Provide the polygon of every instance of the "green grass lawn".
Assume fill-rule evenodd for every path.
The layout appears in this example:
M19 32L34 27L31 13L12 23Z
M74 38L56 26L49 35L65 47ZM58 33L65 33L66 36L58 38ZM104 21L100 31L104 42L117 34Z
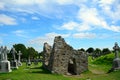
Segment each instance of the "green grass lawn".
M42 68L40 63L38 66L33 65L30 67L26 67L24 63L22 64L24 65L18 68L20 69L16 70L11 71L13 72L7 73L0 73L0 80L120 80L120 71L115 71L111 73L107 74L107 71L112 67L109 65L97 65L90 63L89 66L89 70L85 72L80 75L74 75L70 76L62 75L52 74L48 71Z

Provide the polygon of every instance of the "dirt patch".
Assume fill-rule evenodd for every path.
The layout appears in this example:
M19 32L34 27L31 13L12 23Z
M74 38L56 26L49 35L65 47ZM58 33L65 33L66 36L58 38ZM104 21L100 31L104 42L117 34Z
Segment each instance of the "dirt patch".
M106 74L104 71L100 70L89 70L94 74Z

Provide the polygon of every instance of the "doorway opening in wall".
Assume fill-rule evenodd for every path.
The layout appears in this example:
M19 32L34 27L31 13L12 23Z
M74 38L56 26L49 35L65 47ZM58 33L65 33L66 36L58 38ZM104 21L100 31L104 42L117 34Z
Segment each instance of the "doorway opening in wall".
M76 64L75 59L70 59L68 65L68 73L73 74L71 75L76 75Z

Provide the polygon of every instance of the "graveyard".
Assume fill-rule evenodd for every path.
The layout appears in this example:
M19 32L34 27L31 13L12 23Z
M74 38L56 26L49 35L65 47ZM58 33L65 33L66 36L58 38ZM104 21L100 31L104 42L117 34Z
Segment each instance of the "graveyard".
M65 75L52 74L48 71L42 68L41 67L42 64L40 62L39 65L35 66L34 64L29 67L26 67L26 65L24 62L22 66L20 66L18 70L13 70L12 72L8 73L0 73L0 80L49 80L47 79L52 80L88 80L86 79L91 80L119 80L120 78L119 73L120 75L120 71L110 72L112 73L107 74L107 72L111 67L111 65L107 65L101 64L100 65L91 63L90 61L89 64L89 71L87 71L78 76L79 75L73 75L69 76Z
M120 80L120 0L0 0L0 80Z
M60 36L56 36L54 40L53 49L49 44L45 43L43 47L43 52L42 59L38 61L38 60L35 59L33 62L29 56L27 62L25 61L21 61L21 55L24 54L20 51L16 51L14 47L10 50L6 49L8 48L6 47L1 46L0 51L0 80L49 80L47 79L52 80L119 80L120 78L119 73L120 75L120 61L119 57L120 55L119 48L120 50L119 44L115 43L113 47L113 51L111 53L104 55L98 57L93 59L93 57L85 53L87 52L82 51L78 51L74 49L69 45L65 42L64 38L63 38ZM10 61L7 55L8 52L11 52L11 55L12 57ZM17 55L14 54L18 53L17 54Z

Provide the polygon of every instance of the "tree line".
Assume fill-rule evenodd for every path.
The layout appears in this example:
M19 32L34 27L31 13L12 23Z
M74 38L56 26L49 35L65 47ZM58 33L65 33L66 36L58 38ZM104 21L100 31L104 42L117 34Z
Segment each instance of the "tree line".
M18 52L21 51L22 55L21 54L21 59L28 59L29 56L31 59L34 59L38 57L39 55L38 51L37 51L32 47L27 47L23 44L14 44L13 47L15 48L16 52L15 54L17 59ZM12 55L11 50L9 54L8 53L8 58L11 59L12 59Z
M86 50L82 48L78 50L83 51L84 51L88 53L88 55L93 57L93 59L101 56L104 55L112 53L114 51L112 51L108 48L98 49L100 48L95 48L95 49L92 47L91 47Z
M13 46L17 52L15 55L17 56L19 54L17 54L20 50L22 54L21 57L23 59L28 59L29 56L32 60L33 59L39 58L44 54L43 51L39 53L40 52L36 51L33 47L27 47L23 44L14 44ZM78 49L79 51L83 51L88 53L88 55L94 57L92 58L96 58L99 57L103 55L109 54L114 51L109 50L109 48L103 48L102 50L98 48L89 47L86 51L84 48ZM8 55L9 60L10 59L12 58L12 54L10 52Z

